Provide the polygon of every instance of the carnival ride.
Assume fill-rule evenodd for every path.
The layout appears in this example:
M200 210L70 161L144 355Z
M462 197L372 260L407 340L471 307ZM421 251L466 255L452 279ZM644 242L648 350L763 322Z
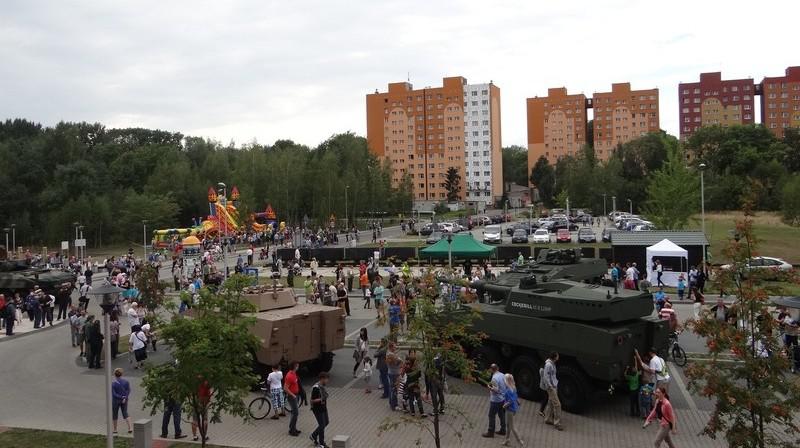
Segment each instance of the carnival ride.
M210 186L208 190L209 215L203 220L197 222L193 227L154 230L152 242L154 249L169 249L175 251L181 251L181 243L183 239L190 236L215 238L220 235L232 234L249 228L256 232L271 232L280 224L281 231L285 226L284 222L278 223L276 213L269 203L264 212L251 213L245 224L242 220L238 212L240 192L235 185L230 192L230 199L223 194L219 194Z

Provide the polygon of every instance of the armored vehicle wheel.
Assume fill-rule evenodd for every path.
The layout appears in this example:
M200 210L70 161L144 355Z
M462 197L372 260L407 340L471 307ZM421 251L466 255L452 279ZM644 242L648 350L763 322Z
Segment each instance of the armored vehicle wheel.
M544 392L540 389L539 384L540 380L539 369L542 365L541 362L527 355L522 355L515 358L511 366L511 371L515 379L518 393L520 397L532 400L539 401L544 398Z
M312 375L315 375L321 372L329 372L333 365L333 353L322 353L319 357L305 364Z
M471 354L476 364L476 369L481 372L488 370L491 364L500 364L501 356L498 350L492 346L488 345L482 345L474 350Z
M579 414L583 412L587 403L588 398L588 394L591 389L591 385L587 377L579 370L575 367L568 365L560 365L557 370L558 384L558 394L563 409L572 413Z

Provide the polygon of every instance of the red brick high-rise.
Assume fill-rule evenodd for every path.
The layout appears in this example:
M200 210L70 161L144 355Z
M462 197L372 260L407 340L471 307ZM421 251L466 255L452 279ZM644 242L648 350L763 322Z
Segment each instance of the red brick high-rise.
M751 124L755 122L754 97L757 93L753 79L722 80L720 71L719 72L701 73L699 82L679 83L679 93L680 111L679 115L680 135L682 140L687 139L702 126L716 125L727 126L735 124Z

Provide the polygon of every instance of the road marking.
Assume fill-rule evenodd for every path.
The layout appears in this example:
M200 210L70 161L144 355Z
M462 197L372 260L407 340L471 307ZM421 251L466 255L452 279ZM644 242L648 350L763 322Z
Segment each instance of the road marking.
M360 329L359 329L355 331L347 335L346 334L345 341L346 341L350 340L360 333ZM370 327L379 321L376 319L374 319L363 326L366 328Z
M671 376L675 381L679 389L683 391L684 395L691 410L695 411L699 410L693 398L690 394L687 388L680 375L677 371L677 368L674 363L670 361L669 363L672 369L675 374Z

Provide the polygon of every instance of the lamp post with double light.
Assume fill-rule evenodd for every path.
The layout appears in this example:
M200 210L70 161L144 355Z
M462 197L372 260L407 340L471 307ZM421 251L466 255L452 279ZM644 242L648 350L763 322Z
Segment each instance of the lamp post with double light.
M448 233L447 237L448 247L448 265L450 270L452 271L452 234Z
M105 342L104 340L105 372L106 406L106 442L107 448L113 448L114 445L112 423L112 401L111 378L112 376L111 361L110 314L117 305L118 297L122 289L105 282L104 284L90 290L89 294L100 298L100 305L103 311L104 328Z
M706 237L705 224L704 189L704 172L707 167L706 163L700 163L699 167L700 177L701 211L701 228L704 238ZM706 264L706 247L704 244L702 253L703 269L705 272Z
M12 232L12 240L13 254L16 254L17 250L16 249L16 235L15 228L16 230L16 225L17 224L13 223L10 225ZM16 255L14 255L14 258L16 258Z

